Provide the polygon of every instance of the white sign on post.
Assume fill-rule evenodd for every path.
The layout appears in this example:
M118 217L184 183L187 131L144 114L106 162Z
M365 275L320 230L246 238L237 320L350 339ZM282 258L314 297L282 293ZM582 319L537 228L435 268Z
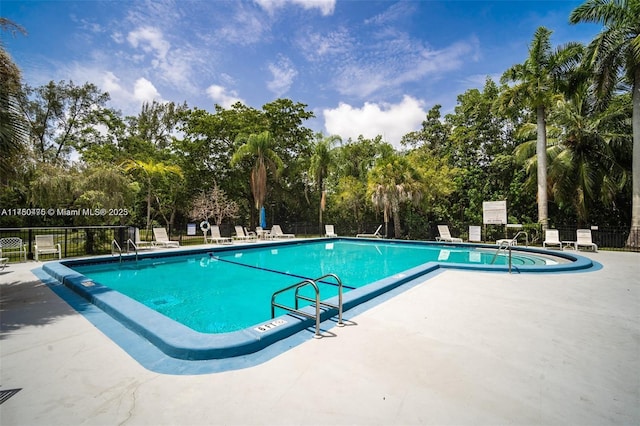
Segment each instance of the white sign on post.
M483 224L498 224L502 225L507 223L507 211L506 200L502 201L487 201L483 202Z

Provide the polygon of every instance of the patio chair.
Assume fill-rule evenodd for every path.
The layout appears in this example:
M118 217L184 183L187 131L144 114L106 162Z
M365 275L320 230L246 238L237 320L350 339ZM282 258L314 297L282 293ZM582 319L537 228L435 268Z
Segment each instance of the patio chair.
M555 229L548 229L546 230L545 231L545 239L543 242L543 248L545 248L549 246L553 247L558 246L559 249L562 250L562 243L559 238L559 231Z
M0 264L1 268L0 270L4 270L7 265L9 258L5 257L2 257L2 249L0 246Z
M382 236L380 233L380 231L383 225L381 224L376 230L373 234L362 233L356 235L356 238L382 238Z
M153 248L153 242L151 241L141 240L140 236L140 232L139 228L135 227L134 243L137 249L148 249Z
M244 227L242 226L235 226L235 229L236 235L232 237L234 240L247 241L254 241L258 238L257 237L254 233L254 235L248 235L245 231Z
M283 233L282 229L281 229L280 225L273 225L271 230L270 232L271 238L295 238L295 234L291 234L291 233L287 234Z
M212 243L225 244L232 244L232 238L230 237L222 237L220 231L219 226L217 225L211 225L210 228L211 235L208 239L208 242Z
M41 254L58 254L58 258L61 259L61 247L59 243L54 243L54 235L36 235L35 237L34 254L35 260L38 261Z
M4 238L0 238L0 247L4 252L5 256L9 256L12 254L18 254L20 260L24 259L25 263L27 259L27 249L21 238L17 237L6 237Z
M167 248L176 248L180 246L180 244L178 241L170 240L168 236L167 232L165 228L153 228L153 232L155 240L154 246L157 246Z
M470 225L469 228L469 242L482 242L481 230L481 226Z
M448 225L438 225L438 227L439 237L436 237L436 241L447 242L462 242L464 241L460 238L456 237L452 237L449 230Z
M592 249L596 252L598 251L598 247L592 240L592 234L590 229L577 229L577 239L575 243L575 249L577 250L581 247L586 247Z
M325 225L325 236L328 237L335 237L339 236L335 233L334 225Z
M271 238L270 230L264 228L260 226L257 226L256 229L256 234L258 238L263 239L267 239Z

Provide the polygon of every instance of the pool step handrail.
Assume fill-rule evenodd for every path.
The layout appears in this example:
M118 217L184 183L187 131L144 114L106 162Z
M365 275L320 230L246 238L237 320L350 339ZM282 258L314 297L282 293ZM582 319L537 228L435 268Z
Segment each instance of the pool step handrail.
M138 260L138 248L134 241L132 239L128 239L127 242L127 251L128 253L131 246L134 248L135 252L136 264Z
M318 286L313 280L306 279L302 281L277 291L273 293L271 300L271 318L275 318L275 309L276 307L310 318L315 318L315 327L316 329L314 337L318 338L322 337L320 333L320 294ZM310 285L314 288L315 294L315 315L312 315L306 312L297 309L297 300L296 303L296 308L292 308L288 306L283 305L276 302L276 297L280 294L284 292L306 286Z
M114 253L114 245L119 255L119 261L122 262L122 250L120 246L117 241L118 240L113 239L111 243L111 255L115 254Z
M491 264L495 264L494 263L498 256L500 252L504 250L508 250L508 269L509 273L511 273L512 267L512 240L505 240L501 242L492 259Z
M336 309L338 310L338 321L337 325L341 327L345 325L342 320L343 306L343 284L340 278L335 274L331 273L322 276L311 281L313 281L317 283L326 278L334 278L338 285L338 304L336 305L321 301L320 304L323 306ZM314 300L303 295L299 295L299 291L301 287L297 287L295 291L295 308L298 309L298 300L300 299L305 300L310 302L314 302Z

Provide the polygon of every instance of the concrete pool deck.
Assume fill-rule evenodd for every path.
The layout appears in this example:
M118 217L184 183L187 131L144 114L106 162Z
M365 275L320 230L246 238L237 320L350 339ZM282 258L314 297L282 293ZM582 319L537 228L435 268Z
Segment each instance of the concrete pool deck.
M55 294L30 271L42 263L10 264L0 275L1 324L0 345L0 392L21 389L0 405L0 425L85 425L332 424L476 424L581 424L640 424L640 254L603 251L583 254L602 264L602 269L588 272L538 274L515 274L446 270L414 287L360 314L344 313L353 325L329 330L335 336L309 340L261 364L245 369L211 374L187 376L163 375L146 369Z

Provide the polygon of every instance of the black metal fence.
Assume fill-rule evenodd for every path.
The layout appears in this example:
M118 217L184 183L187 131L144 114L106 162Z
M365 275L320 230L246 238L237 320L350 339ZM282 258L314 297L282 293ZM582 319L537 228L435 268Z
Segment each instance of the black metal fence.
M52 235L55 244L60 244L62 257L71 257L91 255L107 254L111 252L111 244L114 239L122 246L129 237L129 226L88 226L86 227L16 228L0 228L0 239L12 237L20 238L26 247L27 258L32 259L34 255L35 235ZM12 251L3 250L3 256L8 257L10 261L19 261L19 256Z
M62 257L72 257L108 254L112 252L112 244L114 240L126 251L127 239L135 240L135 228L127 226L89 226L83 227L0 228L0 238L19 237L26 247L27 258L33 259L35 235L53 235L55 243L61 244ZM629 241L640 241L640 229L634 230L635 240L630 237L630 228L598 227L592 226L591 230L593 242L602 250L612 250L640 252L639 244L628 246ZM544 239L544 233L539 224L528 224L521 227L490 225L482 226L482 241L492 242L502 238L513 238L516 232L526 231L529 244L535 246L541 246ZM281 227L285 233L292 233L299 237L316 237L324 235L324 228L315 223L283 223ZM203 232L196 226L195 235L189 235L186 229L173 230L171 238L179 241L182 246L204 244ZM334 224L336 233L342 236L354 236L360 232L373 233L381 223L361 224L358 229ZM438 235L437 224L431 224L426 229L410 230L410 234L419 236L411 238L427 240L435 240ZM559 231L560 241L576 241L577 226L552 226ZM452 236L468 239L468 226L449 226ZM232 224L222 224L220 228L222 237L235 235ZM3 250L3 257L9 257L10 262L20 261L20 255L16 252ZM140 239L148 241L153 240L151 231L140 229ZM386 229L388 239L393 237L393 224L389 223ZM385 235L385 229L383 225L381 234Z

